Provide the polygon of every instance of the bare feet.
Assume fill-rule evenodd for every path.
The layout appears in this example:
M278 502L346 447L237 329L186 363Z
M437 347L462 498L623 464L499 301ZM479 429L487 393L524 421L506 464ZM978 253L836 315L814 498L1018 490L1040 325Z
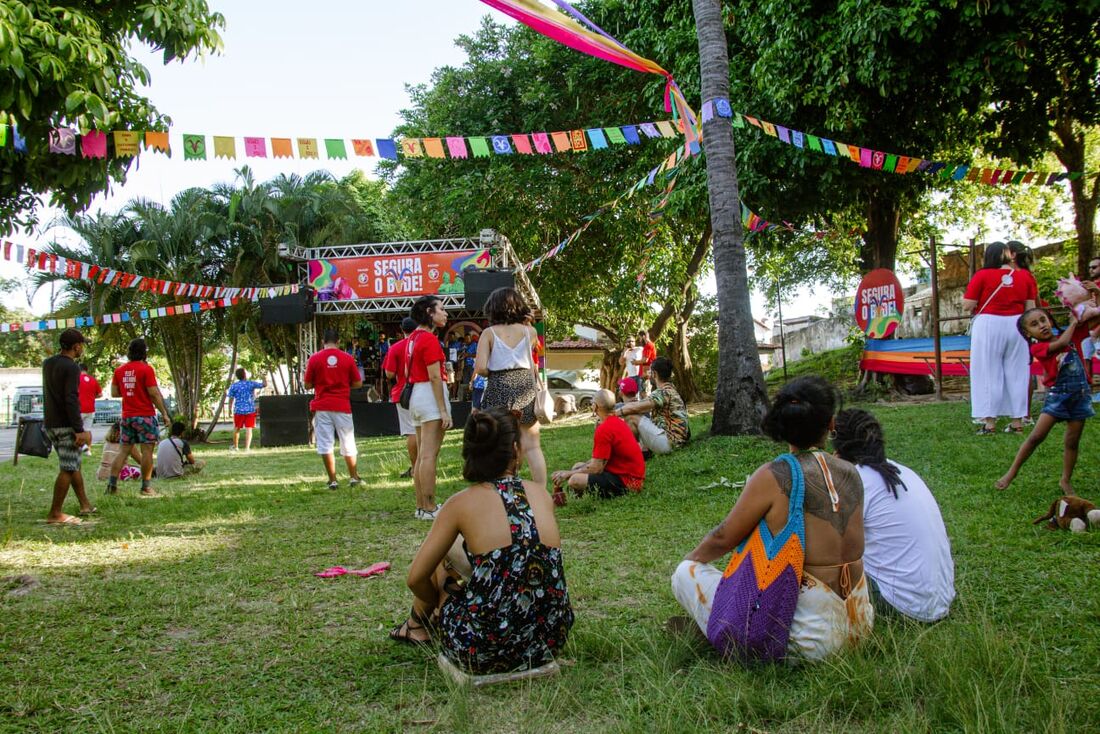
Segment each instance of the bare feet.
M81 518L65 514L54 517L47 517L46 522L49 525L79 525L84 522Z
M995 482L995 486L998 490L1002 490L1006 489L1010 485L1014 478L1011 474L1006 474L999 479Z

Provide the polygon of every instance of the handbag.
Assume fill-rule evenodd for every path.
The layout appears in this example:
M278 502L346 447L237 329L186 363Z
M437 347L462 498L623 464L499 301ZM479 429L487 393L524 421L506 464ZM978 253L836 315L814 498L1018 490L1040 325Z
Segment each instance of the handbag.
M44 430L44 420L37 418L20 417L16 439L15 459L20 454L45 458L50 456L52 449L52 445Z
M716 590L707 627L707 636L712 645L723 655L747 661L776 661L785 658L791 626L798 601L805 557L804 476L798 460L790 453L778 457L790 466L792 487L789 500L787 524L773 537L764 519L735 550Z
M405 375L406 380L399 397L399 404L403 409L408 410L410 406L413 389L413 384L408 380L411 369L411 362L413 350L415 343L415 337L410 336L408 342L406 358Z
M544 385L539 383L534 406L536 418L540 424L545 425L552 423L555 417L554 399L548 388Z

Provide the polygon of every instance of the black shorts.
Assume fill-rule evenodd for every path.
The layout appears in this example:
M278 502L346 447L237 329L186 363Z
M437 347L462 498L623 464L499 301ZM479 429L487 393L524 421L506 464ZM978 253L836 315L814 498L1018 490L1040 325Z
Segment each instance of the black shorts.
M618 475L605 471L598 474L588 474L588 482L587 486L588 490L596 492L600 497L607 498L618 497L626 494L627 488L622 479Z

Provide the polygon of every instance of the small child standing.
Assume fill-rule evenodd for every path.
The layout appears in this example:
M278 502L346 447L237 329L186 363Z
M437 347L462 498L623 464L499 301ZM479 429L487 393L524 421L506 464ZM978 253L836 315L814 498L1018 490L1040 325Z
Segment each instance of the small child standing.
M1079 443L1085 420L1095 415L1091 403L1091 391L1082 356L1073 338L1079 324L1071 311L1067 328L1055 338L1053 317L1044 308L1033 308L1020 315L1016 327L1028 342L1031 355L1043 368L1043 382L1048 391L1041 414L1030 434L1021 446L1009 471L995 483L996 488L1004 490L1014 480L1023 464L1044 440L1055 423L1066 420L1062 475L1059 483L1064 495L1074 495L1071 478L1077 460Z

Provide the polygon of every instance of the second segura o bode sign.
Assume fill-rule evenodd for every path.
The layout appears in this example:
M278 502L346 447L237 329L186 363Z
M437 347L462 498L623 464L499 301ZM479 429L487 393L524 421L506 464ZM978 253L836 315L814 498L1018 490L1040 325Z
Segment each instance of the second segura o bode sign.
M890 337L900 324L904 306L904 295L901 284L892 270L880 268L871 271L864 276L858 287L855 300L855 321L868 338L880 339Z

